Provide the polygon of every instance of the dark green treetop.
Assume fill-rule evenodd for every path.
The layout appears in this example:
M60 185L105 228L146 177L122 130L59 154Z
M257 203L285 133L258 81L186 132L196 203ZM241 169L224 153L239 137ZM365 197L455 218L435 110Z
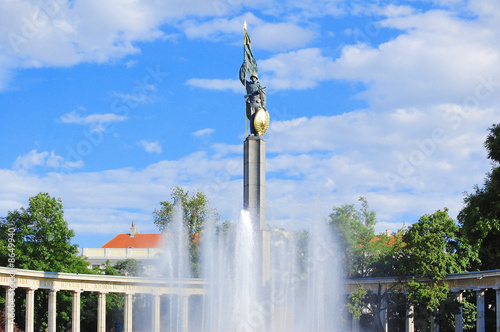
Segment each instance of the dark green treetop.
M478 257L478 259L473 266L473 269L484 270L500 269L500 250L498 250L500 243L500 137L500 124L496 124L489 128L490 132L484 144L488 153L488 157L492 163L492 170L486 175L483 187L475 186L473 193L467 194L464 200L465 205L458 216L461 227L461 233Z

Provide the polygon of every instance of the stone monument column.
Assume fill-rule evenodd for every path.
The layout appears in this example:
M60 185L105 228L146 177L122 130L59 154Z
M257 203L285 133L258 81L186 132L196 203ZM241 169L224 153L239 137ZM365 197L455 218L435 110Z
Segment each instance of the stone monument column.
M244 209L250 213L254 226L254 231L265 230L265 202L266 180L266 143L262 137L258 136L248 136L244 143Z
M33 332L34 330L34 295L35 289L31 288L27 288L29 289L26 289L26 301L25 322L25 332Z
M97 332L106 332L106 292L100 292L98 293L98 297L97 316Z
M248 136L244 143L244 209L249 212L253 223L253 228L257 235L256 239L257 243L256 248L259 248L258 256L258 260L262 262L260 274L262 275L262 284L265 285L270 277L270 234L266 227L265 215L266 205L265 199L266 187L266 143L261 136Z
M460 291L456 291L458 292L453 292L457 300L457 301L460 305L459 311L455 316L455 332L463 332L463 310L462 306L463 300L462 292Z
M152 331L156 332L160 331L161 315L160 306L161 300L160 293L153 293L153 303L152 324Z
M498 286L494 288L496 292L496 327L497 331L500 331L500 287Z
M476 321L476 331L479 332L485 332L485 310L484 293L485 293L484 289L473 289L476 293L476 304L477 308Z
M55 289L51 289L49 290L48 309L48 329L47 327L48 332L57 332L56 329L56 312L57 314L56 307L56 301L57 291L59 291Z
M132 328L133 326L132 322L133 312L133 293L126 293L125 295L124 308L124 332L133 332Z
M250 121L250 135L248 135L244 143L244 209L249 212L256 235L256 248L258 248L257 258L259 262L262 262L259 273L262 277L262 285L265 286L270 277L270 234L266 227L265 216L266 204L265 200L266 186L266 143L262 136L268 130L270 118L269 114L265 107L267 98L266 97L265 87L259 82L257 63L252 53L250 38L247 33L245 21L244 30L244 60L239 73L239 78L245 89L245 111L247 119ZM250 80L246 79L249 75Z
M14 330L14 321L12 317L14 317L15 312L10 305L13 303L14 292L10 292L11 288L10 287L6 287L5 304L4 314L5 322L5 331L8 332L13 332Z

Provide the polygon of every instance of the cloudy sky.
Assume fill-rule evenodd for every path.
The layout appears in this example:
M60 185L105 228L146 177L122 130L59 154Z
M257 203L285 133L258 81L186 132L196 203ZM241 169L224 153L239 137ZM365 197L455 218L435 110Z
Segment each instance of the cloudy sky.
M127 233L133 220L141 233L156 232L151 214L161 201L169 200L173 185L204 192L225 220L236 220L242 205L242 143L245 138L244 89L237 77L243 58L243 23L246 19L262 85L266 86L272 125L264 137L267 143L267 223L278 227L299 228L328 216L333 206L357 202L358 196L365 196L378 217L378 232L414 223L421 215L448 207L453 218L461 210L464 191L471 191L474 184L480 184L490 167L483 145L489 127L498 121L500 113L500 3L496 0L357 1L329 0L272 1L220 0L119 1L77 0L1 0L0 5L0 129L3 140L0 152L0 215L27 205L28 199L42 191L63 199L66 219L77 234L73 241L83 247L99 247L118 233Z

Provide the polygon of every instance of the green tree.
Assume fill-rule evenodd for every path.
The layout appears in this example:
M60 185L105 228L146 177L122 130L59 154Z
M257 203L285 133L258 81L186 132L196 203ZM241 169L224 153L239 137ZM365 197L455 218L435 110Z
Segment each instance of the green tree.
M342 251L342 260L345 271L346 277L364 277L368 276L370 271L369 267L373 260L373 257L370 252L371 246L371 241L375 238L374 227L376 223L376 216L374 211L370 211L366 198L360 196L359 200L362 204L361 210L357 210L353 204L346 204L339 207L333 207L333 211L329 216L328 222L337 235Z
M398 269L403 253L404 245L403 238L406 231L404 226L391 235L383 233L376 236L376 238L369 243L370 251L371 255L370 274L371 277L393 277L398 275Z
M361 209L357 210L352 204L346 204L339 207L334 207L328 221L337 235L342 252L342 259L346 277L355 278L382 276L395 276L403 245L402 240L402 229L392 236L384 233L376 236L374 229L377 221L375 212L370 210L366 198L360 196ZM357 291L351 294L348 309L355 318L361 318L362 312L366 313L372 319L364 327L372 330L383 331L382 323L380 319L382 312L391 310L401 305L398 297L391 296L399 284L395 284L384 291L380 286L377 292L367 290L362 287Z
M121 260L117 261L117 262L114 267L120 275L125 276L141 276L141 275L143 271L143 266L140 261L130 258L129 259Z
M361 320L361 325L365 330L376 331L380 332L385 331L381 318L383 313L387 313L387 319L390 320L397 319L396 317L401 309L401 308L405 308L406 299L398 290L400 283L395 283L387 288L383 289L382 285L378 283L378 289L374 291L367 289L361 283L358 289L349 295L349 300L347 304L348 311L352 314L354 319Z
M431 215L424 215L408 229L403 238L404 245L401 263L398 268L398 273L401 278L411 278L407 286L408 304L416 307L416 324L423 328L428 325L431 317L439 317L438 311L441 306L448 302L457 303L450 295L448 286L442 280L450 273L464 272L469 260L466 252L460 251L459 228L448 214L446 207L443 211L439 210ZM448 305L449 310L455 311L458 307Z
M215 209L210 208L208 199L204 194L199 191L190 196L189 192L180 187L173 187L171 195L172 202L168 201L160 202L161 207L153 212L154 222L158 227L160 231L164 232L167 226L173 221L174 215L174 210L176 206L181 205L183 212L183 222L188 231L190 251L190 258L193 274L195 276L199 276L199 263L200 241L204 225L209 219L213 217L214 221L218 219L218 215Z
M498 251L500 234L500 130L500 124L496 124L489 128L490 132L484 144L488 153L488 157L491 161L492 165L492 170L486 176L483 187L475 186L473 193L467 194L464 200L465 206L458 215L458 219L461 226L461 232L478 258L471 268L478 270L491 270L500 268L500 249Z
M350 296L349 310L355 316L360 316L362 310L369 313L373 321L372 329L382 330L382 326L379 318L382 311L386 310L390 313L405 304L415 307L415 317L418 328L425 330L429 323L432 315L444 323L451 316L445 317L444 312L453 315L458 309L458 304L442 281L449 273L464 272L470 260L470 251L462 249L462 242L459 236L459 228L448 214L448 209L443 211L439 210L431 215L424 215L406 231L402 229L392 236L378 235L369 247L372 261L369 267L371 276L396 276L396 282L384 291L381 287L375 292L361 288ZM406 297L397 292L403 285L407 289ZM439 315L439 308L444 308L443 315Z
M92 273L88 268L88 262L82 257L78 255L78 248L70 242L74 235L74 231L69 229L64 217L63 206L61 200L52 197L47 193L41 193L29 199L29 207L9 212L7 217L0 219L0 265L9 267L8 232L14 234L15 246L13 253L15 254L15 263L13 263L16 268L45 271L79 273ZM35 296L35 330L43 330L47 325L48 299L48 291L36 291ZM57 323L57 330L62 331L68 327L71 315L71 296L65 292L58 292L57 299L58 316ZM25 293L20 291L16 293L16 311L22 312L25 300ZM16 325L23 330L25 322L20 315L16 315Z

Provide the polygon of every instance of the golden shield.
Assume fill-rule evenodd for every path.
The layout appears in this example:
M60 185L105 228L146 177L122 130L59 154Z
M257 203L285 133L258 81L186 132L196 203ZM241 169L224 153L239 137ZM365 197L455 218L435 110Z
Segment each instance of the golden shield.
M260 108L257 112L254 117L254 127L260 137L261 136L267 131L268 127L269 129L270 117L269 112L264 108Z

